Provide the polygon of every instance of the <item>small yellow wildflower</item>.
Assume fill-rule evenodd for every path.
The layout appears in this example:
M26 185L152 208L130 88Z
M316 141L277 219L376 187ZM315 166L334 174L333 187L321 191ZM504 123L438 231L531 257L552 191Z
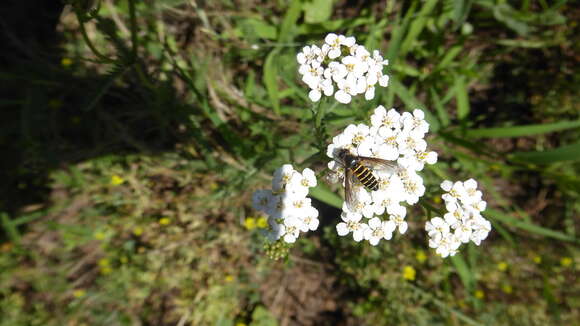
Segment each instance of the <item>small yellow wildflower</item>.
M67 67L71 66L73 62L72 59L68 58L67 59L66 57L61 59L61 65L66 68Z
M105 267L102 267L100 270L101 274L106 275L111 273L112 271L111 267L107 267L109 266Z
M218 189L219 187L217 183L213 182L211 183L210 183L209 187L211 191L214 191Z
M485 296L485 294L483 290L476 290L474 294L475 298L479 299L483 299Z
M114 186L117 186L122 184L126 181L123 178L117 175L113 175L110 180L110 184Z
M77 298L80 298L86 295L86 291L83 289L77 289L73 291L73 296Z
M132 231L135 236L138 236L142 235L143 231L143 228L142 228L138 226L134 228L133 231Z
M266 228L268 227L268 223L267 218L262 216L262 217L259 218L256 223L258 228Z
M502 168L499 165L495 164L491 165L490 164L489 169L492 170L498 171Z
M416 270L411 266L405 266L403 270L403 278L407 280L411 281L415 280L416 274Z
M533 259L534 263L539 264L543 261L542 260L541 256L534 256Z
M106 237L105 233L100 231L98 231L94 233L94 238L98 240L104 240Z
M103 258L99 260L98 265L101 267L105 267L109 266L109 260L105 258Z
M255 218L251 217L249 217L245 219L244 223L244 227L248 230L254 230L252 229L256 228L256 222Z
M164 218L159 219L158 223L161 225L165 226L166 225L170 224L171 220L167 217L162 217Z
M426 261L427 257L427 256L423 250L418 250L416 253L416 258L419 263L424 263Z
M57 99L50 99L48 103L48 107L52 109L57 109L61 108L63 104L61 100Z
M7 243L3 243L0 248L0 251L4 252L8 252L13 248L13 244L9 242L5 242Z
M434 203L436 204L440 204L442 201L443 200L439 197L434 197L436 198L433 198Z
M498 270L503 272L507 270L508 268L508 264L505 262L501 262L497 264L497 266Z
M567 267L571 266L573 261L572 262L572 258L568 257L563 257L562 259L561 257L560 263L563 267Z
M128 258L126 256L122 256L120 259L120 261L122 264L126 264L128 262Z
M234 279L235 278L231 275L226 275L225 280L224 278L225 282L229 283L233 281Z
M248 325L242 322L238 322L237 324L236 322L236 326L246 326Z
M512 286L508 284L504 284L503 286L502 284L502 291L507 294L511 294L513 291L513 290Z

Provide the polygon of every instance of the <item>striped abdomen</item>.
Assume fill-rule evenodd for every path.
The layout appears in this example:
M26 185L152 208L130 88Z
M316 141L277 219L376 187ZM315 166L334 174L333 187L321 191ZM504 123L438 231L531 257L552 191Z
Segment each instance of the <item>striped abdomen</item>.
M378 185L378 181L369 168L358 163L355 163L352 171L357 178L364 186L370 190L375 191L379 189Z

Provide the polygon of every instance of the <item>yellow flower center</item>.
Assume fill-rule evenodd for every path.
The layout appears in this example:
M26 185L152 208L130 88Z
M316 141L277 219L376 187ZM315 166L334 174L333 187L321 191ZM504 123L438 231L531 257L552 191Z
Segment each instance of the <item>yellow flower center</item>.
M347 226L348 230L353 231L355 231L359 229L360 228L360 224L358 222L350 221L348 223L347 221Z

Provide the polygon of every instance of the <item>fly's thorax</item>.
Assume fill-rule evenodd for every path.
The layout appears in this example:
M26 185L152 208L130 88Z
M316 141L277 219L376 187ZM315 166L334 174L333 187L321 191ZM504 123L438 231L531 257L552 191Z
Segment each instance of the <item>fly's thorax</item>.
M347 168L348 167L352 169L355 169L359 167L360 166L360 162L358 160L351 156L348 156L345 161L346 161Z
M355 168L356 166L356 162L358 161L355 156L352 155L349 150L343 148L338 151L338 152L336 156L338 158L337 162L342 165L346 168Z

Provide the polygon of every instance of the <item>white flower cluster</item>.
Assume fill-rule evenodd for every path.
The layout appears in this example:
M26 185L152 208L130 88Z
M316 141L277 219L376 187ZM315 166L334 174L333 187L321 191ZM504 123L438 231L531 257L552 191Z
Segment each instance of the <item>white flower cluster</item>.
M436 249L436 253L444 257L455 255L461 244L471 241L478 245L486 238L491 230L491 223L480 214L486 207L486 202L482 200L482 192L477 189L477 183L474 179L470 179L464 182L459 181L454 183L448 180L441 182L441 188L448 193L442 195L447 211L443 218L439 217L435 217L426 223L425 229L428 233L430 247Z
M307 197L310 188L316 186L317 182L314 172L308 168L304 169L302 174L295 170L291 164L286 164L275 171L272 183L272 190L258 190L253 195L253 207L257 210L261 211L270 216L268 218L269 230L265 236L272 242L277 241L281 238L288 243L294 243L301 232L313 231L317 229L319 224L318 215L318 210L311 206L311 199Z
M355 241L368 240L372 245L376 245L380 239L390 240L396 228L403 235L406 231L408 226L405 220L406 208L400 204L404 202L410 205L416 204L425 191L422 177L416 173L422 170L425 164L434 164L437 160L437 153L427 151L427 144L424 138L430 126L424 119L424 113L420 110L414 110L412 114L407 111L400 115L394 108L388 111L382 106L378 106L371 117L371 127L364 124L350 125L340 134L334 137L332 142L327 149L327 155L334 160L328 162L328 166L338 177L335 181L342 179L344 184L344 167L337 154L343 149L349 150L352 155L375 158L393 162L396 168L388 170L375 169L371 168L378 182L378 190L372 192L366 188L358 181L352 185L356 196L356 207L349 209L345 202L343 205L342 222L337 225L337 231L339 235L344 236L352 232ZM386 213L389 217L388 221L383 221L378 217ZM362 221L363 216L370 220L366 222Z
M388 86L390 76L382 74L383 67L388 64L388 60L384 60L377 49L370 53L364 46L357 44L355 38L331 33L326 36L324 44L320 47L314 45L305 47L297 56L297 60L300 66L298 71L302 75L302 79L310 88L309 97L313 102L317 102L323 94L328 97L333 95L338 102L346 104L351 102L351 97L360 94L364 94L366 101L374 98L376 84L384 87Z

